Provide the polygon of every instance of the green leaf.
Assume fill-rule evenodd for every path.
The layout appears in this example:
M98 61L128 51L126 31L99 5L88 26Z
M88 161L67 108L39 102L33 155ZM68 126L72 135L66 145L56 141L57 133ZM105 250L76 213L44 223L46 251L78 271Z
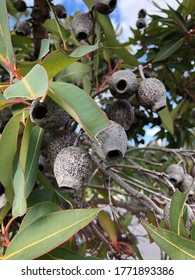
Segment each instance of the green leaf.
M189 14L193 13L195 9L195 4L194 0L183 0L182 4L184 5Z
M34 126L31 132L29 145L28 152L26 160L25 172L26 182L26 197L28 197L32 190L34 186L36 180L38 168L38 161L39 159L41 146L44 133L44 130L41 128L37 126Z
M185 203L188 196L188 193L184 194L176 190L172 198L170 208L170 229L179 235L180 235L183 233L185 234L181 227L182 227L183 223L182 223L183 209Z
M50 53L50 54L46 56L44 60L41 63L41 64L47 71L49 79L50 79L56 75L64 69L74 62L78 60L78 58L75 58L71 57L64 53L60 50L57 50Z
M173 55L176 51L180 49L184 42L183 38L179 39L178 41L169 43L170 44L166 44L164 47L163 46L154 58L152 62L154 63L165 60Z
M40 218L28 226L26 227L15 236L7 248L6 253L3 259L8 260L27 260L34 259L50 251L66 241L93 220L101 209L95 208L89 209L68 210L51 213Z
M75 62L63 70L57 77L57 81L61 81L69 83L73 83L77 81L79 81L83 78L90 73L91 69L91 67L87 64L76 62Z
M38 60L42 58L48 53L50 49L49 50L50 46L50 40L48 39L42 39L41 42L41 46L39 55Z
M44 27L52 34L58 36L58 38L62 38L61 37L65 40L69 38L70 34L70 32L63 27L62 24L58 24L58 26L56 22L54 19L47 19L43 24Z
M24 218L19 229L20 231L24 229L24 228L28 226L40 218L49 214L50 213L57 212L61 210L61 208L57 205L53 203L48 201L44 201L44 202L39 203L34 206L31 208L30 209Z
M167 4L167 5L169 8L169 12L172 16L178 23L180 28L181 28L186 32L187 32L186 25L185 27L185 22L183 18L179 12L174 10L171 6Z
M92 52L98 49L99 43L99 41L97 41L97 43L93 45L83 45L76 48L70 55L70 57L76 58L80 58L86 55L87 54Z
M92 98L79 88L71 84L59 82L52 82L50 85L51 93L50 91L49 96L61 106L65 110L78 122L88 135L91 138L95 140L94 137L99 131L108 126L110 123L104 112L100 108Z
M2 134L2 138L0 140L0 180L4 187L6 192L6 197L9 202L11 202L13 198L13 192L11 178L13 163L13 162L17 148L17 142L18 138L19 126L22 115L22 113L18 113L11 118L5 127ZM6 155L7 156L3 156L1 155Z
M163 229L154 227L146 222L142 223L144 227L153 239L156 244L172 259L175 260L195 260L195 242L193 241L178 235L176 233Z
M71 250L67 248L65 248L59 247L49 252L49 253L38 258L38 260L86 260L87 258L82 256ZM97 260L99 258L93 258Z
M169 107L165 107L164 109L159 112L158 113L160 117L162 122L162 126L169 131L172 136L174 133L174 127L172 118L168 108Z
M10 86L5 90L4 95L6 98L17 97L21 97L30 99L34 99L47 93L48 89L48 86L49 82L46 70L40 65L35 65L28 74L19 81L16 83Z
M98 220L100 224L103 229L108 235L110 239L113 243L116 243L117 239L117 231L114 223L111 219L109 215L105 211L101 211L98 216Z
M1 49L0 47L0 57L2 55L4 59L5 59L14 67L15 57L11 41L10 33L9 28L8 15L7 13L6 2L5 0L1 0L0 3L0 34L3 38L6 48L6 52L5 51L4 47ZM8 70L6 66L5 68L9 71L7 72L10 72L9 69ZM3 53L1 53L2 49L3 50ZM0 40L1 41L0 45L2 42L2 40ZM6 56L4 56L5 54L6 53ZM1 57L0 59L1 61Z

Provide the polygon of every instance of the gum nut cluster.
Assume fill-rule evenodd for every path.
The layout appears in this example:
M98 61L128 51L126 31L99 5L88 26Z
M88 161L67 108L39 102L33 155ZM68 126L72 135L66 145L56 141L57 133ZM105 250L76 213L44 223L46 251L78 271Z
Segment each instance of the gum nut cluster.
M135 115L133 106L127 101L125 100L116 100L110 105L108 107L106 111L107 116L110 120L114 121L119 124L126 130L128 130L131 126L133 124Z
M186 230L189 235L191 234L192 227L192 223L195 218L195 216L192 209L191 208L188 204L185 204L185 205L187 208L187 216L186 225L185 223ZM170 229L170 208L171 202L168 202L165 207L164 210L164 219L166 224Z
M58 18L66 18L67 17L67 13L65 7L63 5L59 4L57 4L56 6L55 4L54 10Z
M14 30L17 35L26 36L30 35L31 31L31 25L26 21L23 21L16 23L14 27Z
M18 1L14 1L13 4L13 5L18 12L25 12L27 8L27 6L25 2L26 1L20 0L16 0Z
M110 14L115 9L117 4L117 0L95 0L94 2L94 6L95 10L96 10L100 13L106 15Z
M78 41L85 41L93 34L94 30L94 22L92 17L90 13L87 13L81 12L77 14L76 14L73 19L71 23L71 27L73 32L75 36Z
M72 131L68 130L61 130L63 131L59 131L52 136L49 142L47 149L47 153L49 161L53 164L55 159L60 151L64 148L71 146L74 144L77 135Z
M148 109L150 109L153 111L159 111L166 107L166 90L164 84L159 80L155 78L148 78L143 80L142 80L138 88L138 90L136 94L136 97L139 103L139 104Z
M78 190L88 178L91 173L92 167L91 163L91 159L87 151L80 147L74 146L70 146L61 150L58 154L54 162L54 174L59 187L62 187L67 189L68 190L74 190L72 189Z
M169 179L175 187L176 186L184 179L184 171L182 167L176 164L174 164L170 165L166 170L165 172L168 176L169 174Z
M138 86L136 75L132 72L131 72L124 70L120 70L118 71L113 73L110 78L109 81L109 88L112 95L116 98L121 99L125 99L129 97L130 97L136 93Z
M117 123L113 121L110 121L110 125L99 132L97 133L95 137L97 141L92 143L92 150L103 160L109 162L116 162L121 160L125 154L127 147L127 143L128 141L126 133L123 127Z
M32 102L30 110L30 117L32 122L45 129L58 129L63 126L69 121L70 117L66 111L59 105L48 96L47 96L44 102L42 104L40 101L41 98L39 97Z

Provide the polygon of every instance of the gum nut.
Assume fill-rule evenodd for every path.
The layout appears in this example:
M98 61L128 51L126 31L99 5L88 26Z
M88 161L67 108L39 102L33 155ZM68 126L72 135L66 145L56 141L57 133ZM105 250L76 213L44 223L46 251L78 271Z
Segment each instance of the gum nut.
M26 3L24 3L26 2L22 0L18 0L13 2L13 6L15 7L18 12L22 12L26 11L27 7Z
M100 13L106 15L111 13L115 9L117 4L117 0L95 0L94 3L94 8Z
M14 25L14 30L17 35L26 36L30 35L31 31L31 26L27 21L24 21L16 23L15 27Z
M166 90L162 82L159 80L155 78L147 78L149 79L142 80L138 88L138 91L136 96L139 103L141 105L146 108L150 109L153 111L159 111L166 107Z
M166 171L166 174L177 173L179 173L184 174L184 170L183 169L180 165L176 164L172 164L166 169L165 173Z
M195 190L195 181L193 177L189 174L185 173L187 174L184 174L184 177L182 181L181 180L181 184L180 182L177 187L180 192L185 193L186 193L190 190L189 194L194 194Z
M70 146L63 149L59 152L54 162L54 175L58 184L59 187L62 187L68 190L74 190L72 189L78 190L88 178L91 173L92 169L91 163L91 159L87 151L86 152L83 148L74 146Z
M124 70L120 70L112 74L109 81L109 86L111 94L116 98L121 99L125 99L135 94L138 88L138 85L136 76L133 72L129 72Z
M176 186L184 179L184 171L182 167L176 164L174 164L170 165L166 170L165 173L169 175L169 179L172 183L175 187Z
M114 162L119 161L124 157L127 147L128 140L124 128L120 125L113 121L110 121L110 125L99 132L97 133L95 137L97 141L92 143L92 149L99 157L105 161L110 162Z
M53 164L56 157L59 152L66 147L71 146L73 145L75 141L77 136L73 131L67 130L62 130L64 131L60 131L51 137L47 149L47 153L49 161Z
M66 10L64 6L60 4L56 4L58 5L55 5L54 10L56 13L58 18L66 18L67 16Z
M142 28L146 27L146 22L144 18L139 18L136 22L136 26L138 29L142 29Z
M47 159L42 155L40 155L38 163L38 167L40 171L45 171L47 168Z
M164 209L163 214L165 222L168 228L169 227L170 229L170 206L171 202L169 202L165 205Z
M94 22L91 15L92 14L81 12L77 14L76 14L73 19L71 23L71 27L74 34L78 41L82 41L82 40L86 41L88 38L88 37L92 35L94 31Z
M118 101L114 101L111 105L109 105L106 111L107 115L109 119L114 121L119 124L126 130L128 130L131 126L133 124L135 115L133 106L127 101L125 100L116 100Z
M66 111L59 105L48 96L47 96L44 102L42 104L40 101L41 97L38 98L33 101L31 105L30 112L30 117L32 122L45 129L58 129L66 124L70 118L70 117Z
M194 164L191 169L190 173L193 178L195 178L195 164Z
M145 9L140 9L138 13L138 18L145 18L147 13Z

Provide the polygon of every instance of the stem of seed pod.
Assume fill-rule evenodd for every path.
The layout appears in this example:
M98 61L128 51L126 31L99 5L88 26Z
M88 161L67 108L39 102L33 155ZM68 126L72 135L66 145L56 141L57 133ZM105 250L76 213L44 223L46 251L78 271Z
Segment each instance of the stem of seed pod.
M143 65L139 65L138 68L140 76L144 81L146 79L143 71L144 68Z

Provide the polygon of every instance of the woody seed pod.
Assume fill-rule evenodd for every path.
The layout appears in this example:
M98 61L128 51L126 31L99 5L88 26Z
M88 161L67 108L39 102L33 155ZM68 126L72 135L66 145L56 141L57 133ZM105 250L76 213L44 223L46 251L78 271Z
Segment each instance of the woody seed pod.
M108 162L115 162L121 160L125 154L127 147L127 142L128 140L125 131L122 126L113 121L110 121L110 125L99 132L97 133L95 137L97 141L92 144L92 148L95 153L99 155L99 157Z
M146 27L146 22L144 18L139 18L136 22L136 26L138 29L142 29L142 28Z
M143 79L139 86L138 91L136 95L138 102L144 107L152 110L153 111L159 111L166 107L166 90L162 82L159 80L155 78L153 78Z
M48 96L47 96L44 102L42 104L40 101L41 98L39 97L34 100L31 105L30 112L30 117L32 122L45 129L58 129L66 124L70 118L70 117L66 111L59 105Z
M169 179L172 183L175 187L176 186L184 179L184 171L182 167L176 164L173 164L169 166L165 172L169 175Z
M109 105L106 111L107 115L109 119L114 121L119 124L126 130L128 130L131 126L134 120L134 109L130 103L128 101L124 100L116 100L118 101L114 101L111 105Z
M58 18L66 18L67 16L66 10L64 6L60 4L56 4L58 5L55 5L54 10L55 11Z
M77 135L72 131L66 130L62 130L52 136L48 145L47 149L47 153L49 161L53 164L56 157L59 152L63 149L74 144Z
M22 12L26 11L27 7L26 3L24 3L26 2L22 0L18 0L13 2L13 6L15 7L18 12Z
M82 40L86 41L88 38L88 37L92 35L94 30L94 22L91 15L92 14L81 12L77 14L76 14L73 19L71 24L72 30L74 34L78 41L82 41Z
M106 15L111 13L115 9L117 4L117 0L95 0L94 3L94 8L100 13Z
M27 21L24 21L16 23L15 27L14 25L14 30L17 35L26 36L30 35L31 31L31 27L29 23Z
M112 74L109 81L109 87L112 95L116 98L121 99L125 99L133 95L134 95L137 90L138 87L136 75L132 72L129 72L124 70L120 70Z
M144 9L140 9L138 13L138 18L145 18L147 13L146 14L146 10Z
M187 174L184 174L183 180L177 185L177 189L178 188L180 192L185 193L187 193L190 189L190 193L188 194L194 194L195 192L195 181L193 177L189 174L185 173Z
M54 174L59 187L62 187L67 189L68 190L74 190L72 189L78 190L83 184L87 179L91 173L92 168L91 163L91 159L89 155L85 150L80 147L72 146L63 149L59 152L54 162Z

